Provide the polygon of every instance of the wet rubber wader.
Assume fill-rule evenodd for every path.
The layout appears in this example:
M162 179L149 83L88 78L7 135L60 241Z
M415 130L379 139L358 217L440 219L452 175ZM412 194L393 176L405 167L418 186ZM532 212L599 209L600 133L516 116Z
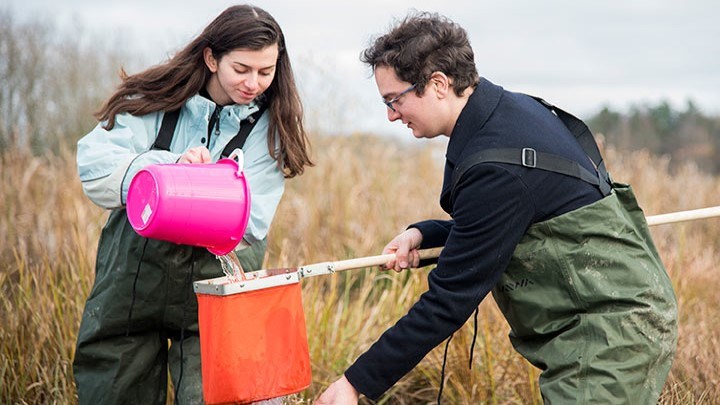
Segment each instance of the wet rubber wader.
M544 401L549 404L656 404L670 368L677 341L677 307L671 284L651 239L644 217L629 187L615 184L611 195L593 204L532 226L517 247L510 264L493 291L493 296L511 327L510 339L515 349L534 365L541 369L540 386Z
M606 196L595 203L531 226L517 247L508 267L493 290L493 296L511 327L509 338L515 349L532 364L541 369L540 388L544 402L548 404L656 404L671 366L677 342L677 303L669 278L652 240L643 214L629 186L612 182L606 172L598 149L587 127L578 119L538 99L558 115L574 134L598 168L594 181L587 171L561 159L519 149L509 158L508 150L490 150L463 163L463 171L479 162L498 161L549 170L580 178L597 185Z
M206 249L143 238L136 233L129 223L124 208L112 211L100 237L97 257L95 281L86 303L81 322L73 367L80 404L166 404L168 367L172 376L178 404L202 404L202 388L197 314L197 301L192 289L193 281L223 276L220 261ZM266 244L264 240L236 253L246 272L262 268ZM162 127L167 128L165 118ZM244 132L250 132L246 124ZM160 135L155 146L162 140Z

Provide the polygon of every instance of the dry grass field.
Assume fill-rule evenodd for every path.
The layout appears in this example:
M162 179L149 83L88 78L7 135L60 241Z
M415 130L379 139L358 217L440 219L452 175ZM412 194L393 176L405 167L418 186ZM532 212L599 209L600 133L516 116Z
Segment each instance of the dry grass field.
M0 404L76 404L71 365L78 325L85 298L92 284L97 240L107 214L84 197L78 180L72 151L36 157L5 149L0 159ZM270 234L265 267L291 266L379 254L385 243L408 224L428 217L445 218L437 203L441 183L443 146L435 142L406 145L389 139L370 136L319 138L314 140L316 167L308 169L305 175L289 181ZM720 302L718 268L720 261L720 218L653 227L653 236L675 287L680 307L680 336L677 356L661 399L662 404L712 404L720 397ZM399 274L374 268L303 280L303 296L313 370L313 385L291 401L308 404L387 328L404 314L426 287L427 268ZM469 321L450 343L443 400L450 404L541 404L536 380L539 373L513 351L507 339L508 328L490 297L481 304L477 338L472 370L468 365L473 322ZM670 173L668 160L641 152L628 155L606 147L605 154L609 169L616 180L631 183L647 215L711 206L720 204L720 179L702 173L688 165ZM394 387L380 403L414 404L435 402L444 346L430 353L420 365Z

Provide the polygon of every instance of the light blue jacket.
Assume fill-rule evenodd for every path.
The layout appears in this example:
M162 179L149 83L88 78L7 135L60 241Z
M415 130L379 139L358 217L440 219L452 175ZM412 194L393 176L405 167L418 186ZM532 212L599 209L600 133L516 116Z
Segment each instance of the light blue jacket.
M183 105L169 151L151 150L162 122L163 112L157 112L138 117L126 113L117 115L114 128L108 132L99 124L78 142L77 161L79 174L85 194L96 204L107 209L121 208L125 205L129 184L136 173L144 167L151 164L176 162L185 151L192 147L207 145L208 125L217 104L202 96L196 94ZM260 118L247 139L242 149L244 153L244 172L248 180L251 192L251 216L243 242L239 248L263 239L266 235L284 190L284 175L268 151L267 136L269 119L267 110ZM227 143L237 134L240 122L259 108L254 102L248 105L230 105L223 108L220 117L219 136L213 128L208 148L214 161L218 160Z

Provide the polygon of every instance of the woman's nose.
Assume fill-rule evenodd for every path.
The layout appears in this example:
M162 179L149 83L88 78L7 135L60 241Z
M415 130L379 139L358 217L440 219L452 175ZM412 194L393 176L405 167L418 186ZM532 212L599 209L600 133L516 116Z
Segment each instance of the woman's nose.
M259 86L258 81L258 77L256 73L251 73L247 79L246 78L245 84L249 89L254 90Z

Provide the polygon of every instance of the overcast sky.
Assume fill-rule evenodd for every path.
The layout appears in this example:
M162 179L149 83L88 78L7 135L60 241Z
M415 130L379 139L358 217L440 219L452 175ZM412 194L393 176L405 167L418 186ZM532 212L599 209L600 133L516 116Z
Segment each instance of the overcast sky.
M479 0L445 1L367 0L357 1L319 0L259 0L252 3L269 11L283 27L310 121L324 129L346 132L368 131L409 136L408 130L399 123L389 124L370 72L359 61L359 55L373 37L384 32L394 19L401 18L411 9L437 11L460 23L469 33L480 75L510 90L537 95L586 119L606 104L621 111L629 106L666 100L682 110L690 98L706 114L720 114L720 0L639 0L487 1ZM158 62L193 38L222 10L235 3L230 1L140 0L3 0L18 17L43 16L67 27L77 24L89 32L123 36L126 45L151 56L152 62Z

